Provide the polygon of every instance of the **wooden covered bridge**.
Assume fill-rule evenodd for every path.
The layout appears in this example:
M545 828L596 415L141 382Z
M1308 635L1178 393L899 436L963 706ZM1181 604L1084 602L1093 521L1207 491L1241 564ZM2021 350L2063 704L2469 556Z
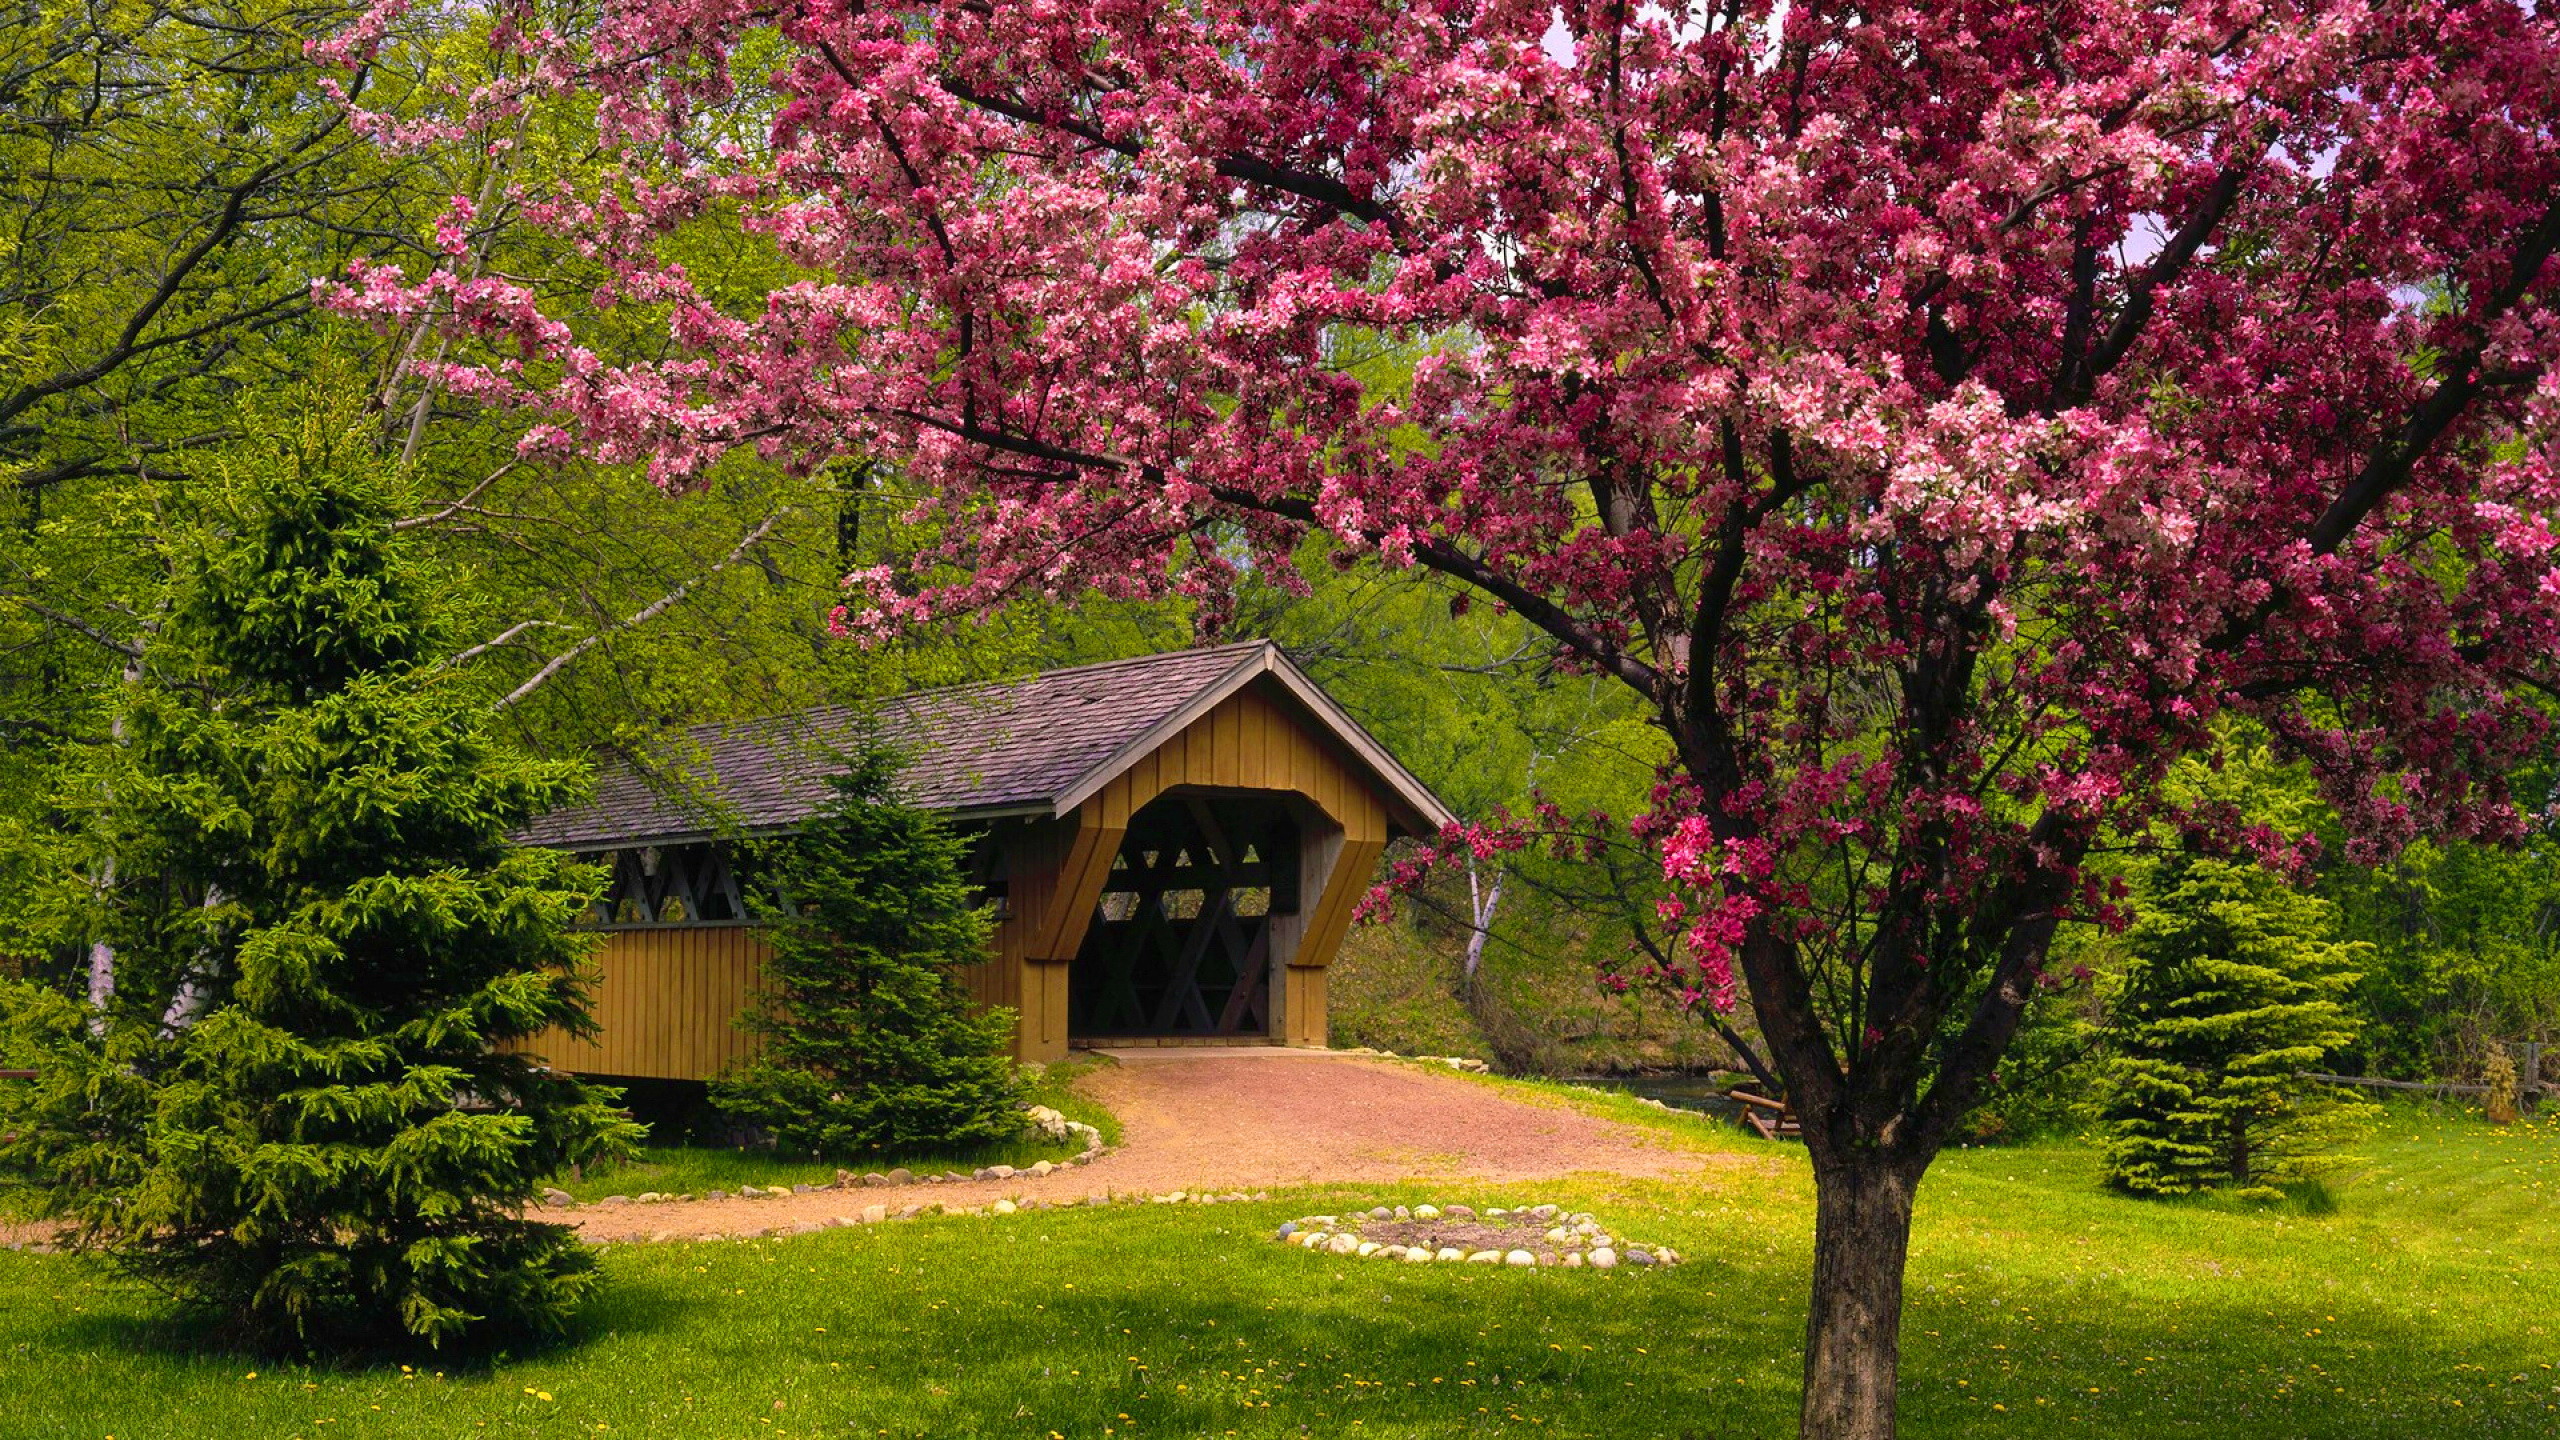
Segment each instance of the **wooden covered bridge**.
M976 877L999 917L992 961L967 972L975 1000L1019 1012L1016 1052L1024 1060L1061 1059L1074 1042L1215 1038L1321 1046L1326 1036L1326 969L1391 837L1434 834L1452 818L1448 809L1269 642L1255 642L1058 670L1017 682L917 692L874 711L881 734L913 755L901 785L909 802L943 812L976 839ZM754 997L765 948L747 914L731 839L790 832L825 800L830 759L857 722L853 711L825 708L774 719L693 731L702 799L673 800L628 767L607 770L593 803L547 815L522 838L611 864L614 880L595 917L604 932L595 1009L602 1032L590 1042L553 1032L530 1047L566 1069L615 1076L702 1080L755 1048L735 1020Z

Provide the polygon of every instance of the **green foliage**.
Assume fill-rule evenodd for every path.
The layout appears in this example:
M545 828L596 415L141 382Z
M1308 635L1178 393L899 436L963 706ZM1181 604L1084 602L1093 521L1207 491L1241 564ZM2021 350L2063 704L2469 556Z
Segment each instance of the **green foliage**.
M2493 1045L2503 1040L2560 1038L2560 840L2546 827L2512 850L2462 843L2415 842L2390 862L2372 867L2339 864L2323 875L2319 890L2339 908L2342 932L2372 947L2352 1001L2366 1023L2344 1061L2369 1073L2416 1079L2475 1075Z
M2178 1194L2229 1183L2252 1189L2295 1177L2374 1109L2342 1100L2332 1088L2299 1078L2353 1038L2356 1023L2342 1001L2354 983L2362 946L2331 940L2331 908L2252 866L2208 858L2184 858L2163 866L2129 938L2129 955L2112 998L2113 1055L2106 1074L2104 1160L2109 1183L2141 1193Z
M2005 1144L2051 1137L2075 1130L2087 1117L2101 1068L2097 1055L2105 1034L2105 1020L2093 986L2075 981L2057 992L2039 996L2029 1009L2007 1056L1985 1086L1983 1096L1963 1126L1968 1142Z
M746 1021L765 1039L764 1054L712 1083L714 1103L767 1130L784 1146L833 1158L1006 1139L1019 1130L1021 1085L1008 1056L1014 1013L1000 1008L973 1015L958 970L987 960L993 922L974 902L963 872L965 842L936 816L898 803L892 794L897 757L871 743L848 755L830 797L804 829L776 846L774 877L791 910L767 915L774 954L767 965L772 1007Z
M33 1202L127 1271L222 1316L240 1339L317 1348L557 1329L597 1282L592 1260L568 1229L519 1218L545 1175L626 1149L633 1129L599 1092L510 1048L548 1028L591 1029L573 920L592 899L599 877L558 854L513 847L507 833L574 792L575 768L527 760L491 739L484 709L433 660L437 608L426 576L391 535L396 496L342 418L318 412L240 455L216 477L235 504L230 523L206 538L118 711L126 744L97 750L81 837L91 861L65 883L61 938L106 946L113 986L100 1009L23 981L7 991L8 1024L43 1076L13 1102L0 1162L34 1186Z

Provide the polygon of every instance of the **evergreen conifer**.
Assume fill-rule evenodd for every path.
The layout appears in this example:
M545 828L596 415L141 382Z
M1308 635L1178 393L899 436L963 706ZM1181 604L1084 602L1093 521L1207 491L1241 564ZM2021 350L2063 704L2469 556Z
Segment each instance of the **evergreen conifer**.
M14 1104L2 1164L34 1187L36 1206L125 1270L224 1317L250 1342L333 1349L555 1329L596 1282L594 1262L569 1229L522 1217L543 1179L572 1164L623 1152L635 1132L611 1098L511 1047L549 1027L591 1030L573 921L593 899L599 876L555 853L512 846L508 832L573 793L577 770L516 755L489 734L486 708L437 657L436 603L427 575L394 538L396 488L376 470L364 435L322 412L282 431L207 487L237 502L178 579L167 619L121 703L123 735L79 793L97 796L92 835L113 876L78 913L77 939L113 946L113 992L102 1007L25 983L11 988L6 1009L22 1044L39 1054L40 1082Z
M746 1021L765 1040L762 1055L713 1083L713 1101L793 1149L839 1157L999 1140L1019 1134L1021 1086L1008 1053L1014 1012L999 1009L972 1016L958 970L987 961L991 924L965 878L966 843L938 818L895 799L896 756L868 742L847 756L828 801L800 832L777 844L771 855L781 906L767 905L773 954L767 966L770 1007Z
M2110 1008L2114 1047L2102 1098L2104 1172L2113 1185L2140 1193L2175 1194L2230 1184L2261 1193L2300 1173L2322 1150L2352 1131L2373 1108L2343 1100L2334 1088L2301 1077L2354 1037L2355 1021L2341 1002L2354 983L2360 946L2330 940L2330 906L2251 865L2209 858L2183 858L2164 865L2129 939L2130 954Z

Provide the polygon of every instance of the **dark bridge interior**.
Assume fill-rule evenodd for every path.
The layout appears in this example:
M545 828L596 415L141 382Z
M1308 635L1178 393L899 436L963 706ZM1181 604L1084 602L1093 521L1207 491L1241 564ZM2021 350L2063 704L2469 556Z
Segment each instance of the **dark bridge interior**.
M1167 793L1135 813L1070 974L1069 1033L1076 1038L1269 1035L1271 1031L1272 919L1294 913L1299 896L1300 828L1281 797Z

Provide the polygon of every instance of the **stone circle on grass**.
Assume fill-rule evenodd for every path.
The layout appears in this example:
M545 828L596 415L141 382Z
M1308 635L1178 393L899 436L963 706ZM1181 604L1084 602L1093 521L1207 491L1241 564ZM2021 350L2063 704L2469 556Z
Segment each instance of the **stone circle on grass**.
M1679 1254L1667 1247L1632 1242L1613 1233L1588 1212L1567 1213L1554 1204L1477 1210L1467 1205L1378 1206L1363 1212L1302 1217L1278 1226L1274 1240L1340 1257L1391 1260L1406 1263L1465 1263L1575 1269L1646 1268L1678 1264Z

